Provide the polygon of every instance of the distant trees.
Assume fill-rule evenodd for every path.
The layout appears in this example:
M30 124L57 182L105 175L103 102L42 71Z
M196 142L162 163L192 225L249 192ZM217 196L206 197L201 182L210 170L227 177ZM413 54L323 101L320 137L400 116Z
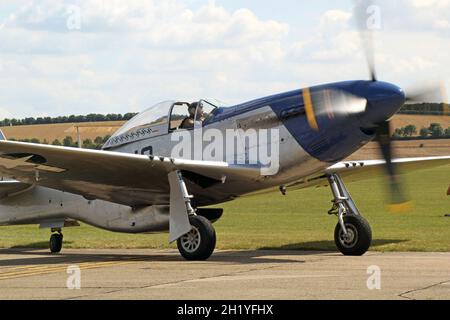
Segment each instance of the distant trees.
M83 139L82 146L84 148L91 149L95 149L95 145L93 143L91 139L85 139L84 141Z
M13 126L26 125L47 124L66 123L70 123L77 122L75 123L86 122L115 121L129 120L137 114L135 113L127 113L125 114L106 114L108 115L100 114L76 115L53 117L40 117L36 118L32 117L28 117L23 119L9 119L7 118L0 121L0 126Z
M417 104L405 104L398 113L403 114L418 114L437 115L441 115L448 114L448 110L447 112L445 106L443 103L421 103Z
M411 137L412 136L416 134L417 132L417 127L414 125L408 125L404 127L404 135L407 136Z
M427 128L422 128L420 131L420 136L424 138L429 137L430 135L430 130Z
M94 143L98 145L103 144L104 144L105 141L103 140L105 139L99 136L95 138Z
M423 138L437 138L435 139L444 138L450 138L450 128L444 129L441 124L437 123L433 123L428 127L423 127L417 133L417 127L414 125L410 125L400 128L395 129L393 136L394 139L409 139L415 137L418 133L418 137Z
M420 131L420 136L423 138L431 138L429 137L436 138L450 138L450 127L444 130L444 129L441 124L437 123L433 123L427 128L422 128Z
M444 130L440 124L436 123L432 123L429 128L429 129L431 133L432 137L440 137L444 136Z
M67 147L76 147L77 145L78 144L74 143L73 138L70 136L66 136L63 140L63 145Z
M414 125L408 125L402 128L395 129L394 136L396 138L407 137L411 137L416 134L417 134L417 127Z

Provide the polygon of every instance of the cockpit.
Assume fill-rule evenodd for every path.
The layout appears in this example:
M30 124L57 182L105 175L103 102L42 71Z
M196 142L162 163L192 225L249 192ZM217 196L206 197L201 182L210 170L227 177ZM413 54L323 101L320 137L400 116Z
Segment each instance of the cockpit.
M210 122L218 111L224 107L222 103L217 100L209 99L202 100L193 102L167 101L159 103L138 114L122 126L107 142L103 148L106 149L147 138L161 135L180 130L191 130L197 127L201 127Z

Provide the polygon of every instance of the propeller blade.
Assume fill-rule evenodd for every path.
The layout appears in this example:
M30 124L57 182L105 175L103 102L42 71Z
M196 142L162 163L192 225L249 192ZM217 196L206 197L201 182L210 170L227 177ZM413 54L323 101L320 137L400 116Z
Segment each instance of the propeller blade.
M303 90L303 98L305 106L305 110L308 122L311 128L318 131L319 127L317 119L321 117L326 116L331 119L341 115L349 115L362 113L366 111L367 101L365 98L358 97L342 91L328 89L311 92L308 88Z
M446 89L444 83L443 83L428 85L429 86L424 86L413 88L406 90L407 102L423 102L430 103L434 102L448 104L448 99Z
M394 213L398 213L407 211L411 209L411 204L404 194L401 186L402 184L399 177L395 163L392 160L392 143L391 139L392 135L390 123L389 121L385 121L379 125L376 134L376 139L379 145L381 152L386 163L386 169L389 179L389 185L391 197L391 202L388 206L388 210Z
M370 10L373 6L373 1L367 0L356 0L353 12L356 23L361 40L362 47L364 51L365 56L370 73L371 81L377 81L377 77L375 59L374 32L375 27L372 23L372 21L369 17Z

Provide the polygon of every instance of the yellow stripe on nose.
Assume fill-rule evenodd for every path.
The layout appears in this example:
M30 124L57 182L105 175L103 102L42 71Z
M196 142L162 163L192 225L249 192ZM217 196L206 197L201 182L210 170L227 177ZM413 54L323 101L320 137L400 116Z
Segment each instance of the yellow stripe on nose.
M319 130L318 124L316 118L311 97L310 91L308 88L304 89L303 90L303 99L305 106L305 111L307 119L308 122L311 128L317 131Z

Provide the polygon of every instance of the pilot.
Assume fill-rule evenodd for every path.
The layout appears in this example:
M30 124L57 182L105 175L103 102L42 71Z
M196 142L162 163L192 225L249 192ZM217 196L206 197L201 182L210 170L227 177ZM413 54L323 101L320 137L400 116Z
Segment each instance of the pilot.
M197 123L197 125L202 124L205 119L202 105L197 102L193 102L195 103L190 104L188 108L189 116L184 119L180 126L180 129L192 129ZM195 119L196 109L197 111L197 119Z

